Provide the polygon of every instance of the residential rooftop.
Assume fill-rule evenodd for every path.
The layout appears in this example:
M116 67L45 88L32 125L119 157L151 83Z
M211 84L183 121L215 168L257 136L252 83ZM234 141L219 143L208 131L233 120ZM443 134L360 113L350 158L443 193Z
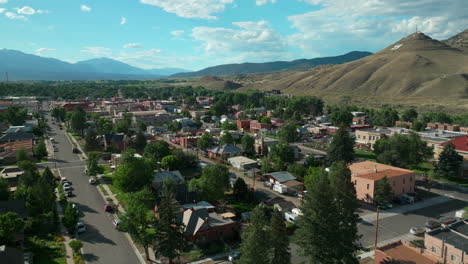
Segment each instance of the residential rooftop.
M468 252L468 224L464 221L460 221L450 225L448 228L442 228L436 229L427 233L427 235L431 236L443 241L447 244L449 244L465 252Z

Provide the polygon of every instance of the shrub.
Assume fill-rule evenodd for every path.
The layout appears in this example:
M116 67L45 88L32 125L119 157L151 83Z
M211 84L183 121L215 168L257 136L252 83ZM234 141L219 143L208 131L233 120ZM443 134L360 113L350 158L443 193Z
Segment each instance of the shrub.
M79 250L83 247L83 243L79 240L72 240L69 244L69 245L73 250L75 252L79 252Z

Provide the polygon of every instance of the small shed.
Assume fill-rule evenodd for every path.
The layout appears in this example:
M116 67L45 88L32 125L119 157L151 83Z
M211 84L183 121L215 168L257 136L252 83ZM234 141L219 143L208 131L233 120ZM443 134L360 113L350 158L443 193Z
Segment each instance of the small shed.
M257 167L258 166L257 161L253 160L243 156L236 156L238 157L229 158L228 161L232 166L238 169L245 170L249 170Z

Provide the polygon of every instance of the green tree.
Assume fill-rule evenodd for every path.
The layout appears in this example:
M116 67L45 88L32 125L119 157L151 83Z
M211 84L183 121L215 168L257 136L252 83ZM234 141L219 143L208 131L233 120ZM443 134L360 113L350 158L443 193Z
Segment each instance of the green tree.
M286 143L295 142L299 136L296 128L296 124L294 123L289 122L281 126L278 132L278 136L281 141Z
M63 225L65 226L70 233L74 233L76 230L76 226L78 222L79 217L79 213L75 206L74 208L72 204L73 203L68 203L65 209L64 214L62 221Z
M428 146L426 142L422 141L419 135L413 132L408 135L404 135L398 134L391 137L384 137L376 141L373 151L376 155L379 162L399 167L408 168L415 168L421 163L426 161L433 157L433 152L432 148Z
M228 144L232 144L234 143L234 139L230 132L223 132L225 133L221 136L220 141L220 145Z
M237 130L237 124L234 122L230 122L227 121L223 122L221 126L223 130Z
M128 151L123 154L122 159L122 165L117 167L114 173L114 184L121 190L125 192L133 192L141 190L142 188L151 184L152 178L152 169L150 165L144 159L140 158L134 157L134 152Z
M144 134L140 131L141 132L137 132L135 139L133 143L135 148L138 152L142 152L145 148L147 143L147 140Z
M271 119L272 118L268 117L265 116L261 118L260 121L262 123L268 124L272 124Z
M97 136L98 136L94 127L89 127L86 132L85 139L85 150L88 151L97 150L100 145L100 144L99 140Z
M344 127L340 127L333 137L331 142L328 148L328 162L332 163L340 161L344 161L345 163L349 163L353 161L355 153L354 148L355 138L351 137Z
M46 167L42 173L42 177L52 188L52 192L55 188L55 184L56 185L55 181L56 179L54 175L50 169L49 167Z
M424 130L426 126L426 124L421 121L417 120L416 119L413 123L412 129L415 131L424 131Z
M268 173L273 172L273 168L271 164L271 158L267 156L261 159L261 172L264 174Z
M181 115L187 118L192 118L191 114L189 113L191 112L186 109L185 109L181 111Z
M353 116L347 107L344 107L332 112L330 116L330 121L333 125L341 127L347 127L351 124L353 117Z
M393 197L393 191L391 186L386 175L383 178L376 183L373 201L375 205L382 205L383 203L391 201Z
M222 114L227 114L229 109L227 108L226 104L225 104L221 102L217 102L211 107L211 111L212 111L214 115L219 116L224 115Z
M439 156L439 160L435 167L435 172L437 177L448 178L454 178L462 176L463 162L463 157L458 154L453 143L449 142L443 146L443 150Z
M249 197L249 190L247 185L243 179L239 177L240 178L237 178L233 186L233 193L235 197L238 201L246 201Z
M255 155L255 139L251 136L247 134L246 134L242 137L241 142L243 151L247 156L251 157Z
M128 121L126 120L120 120L115 128L116 133L122 133L128 135L129 135L130 129L130 125Z
M13 235L16 233L20 233L23 231L24 227L24 221L20 218L19 218L17 214L12 212L7 212L9 213L0 214L0 244L3 245L14 246Z
M102 135L106 134L110 134L113 132L114 128L114 126L111 120L110 119L101 117L97 121L97 127L98 133Z
M84 130L86 126L86 112L81 108L77 106L78 107L75 107L71 115L70 122L71 128L73 131L82 135Z
M288 173L289 172L297 178L301 180L303 179L307 172L307 167L306 167L302 164L294 163L290 165L289 165L287 169Z
M275 166L276 171L277 170L283 170L286 166L288 164L293 162L294 160L294 151L290 148L288 144L284 143L279 143L277 144L276 144L271 147L269 155Z
M16 158L17 162L27 161L29 160L29 156L27 152L24 148L22 148L18 150L16 154Z
M65 108L61 107L56 107L54 108L53 108L51 116L52 115L57 121L61 122L65 121L66 116L66 112Z
M315 179L315 178L324 173L325 173L325 170L323 168L317 167L310 167L307 171L306 175L304 177L304 186L305 186L307 190L311 189L311 185L312 185Z
M318 176L313 178L303 203L302 210L303 215L297 220L297 224L298 228L295 233L295 240L299 248L299 254L309 257L310 263L341 263L337 253L341 249L338 245L340 244L338 230L337 228L340 224L340 220L337 216L337 209L334 201L333 190L331 187L326 174L323 173Z
M137 127L139 132L145 132L147 129L147 127L145 123L139 120L137 122Z
M356 195L356 190L354 185L351 180L351 172L345 163L341 161L332 164L328 175L336 209L337 219L340 219L340 224L336 227L339 243L336 247L340 249L337 256L341 261L338 263L355 264L359 263L356 254L361 248L359 244L360 237L357 226L359 221L359 216L356 212L358 211L359 205Z
M155 237L156 242L154 248L156 256L160 257L162 256L168 258L170 264L172 264L174 259L178 258L181 252L187 248L187 244L184 233L184 226L178 219L177 214L179 211L179 206L177 202L174 198L173 184L166 181L163 185L163 189L162 198L158 208L159 221L156 226L157 231Z
M176 121L172 121L172 122L168 124L168 128L171 132L175 133L179 132L182 128L182 124L181 123Z
M98 163L99 159L99 157L98 153L94 152L92 152L88 154L87 164L88 174L90 176L95 176L100 173L102 172L101 168Z
M173 155L168 155L162 159L161 164L162 168L170 171L175 170L178 168L179 163L175 156Z
M406 109L402 114L401 116L401 120L408 122L413 122L417 119L418 115L417 111L415 109L411 108L410 109Z
M48 154L46 146L43 140L42 140L34 147L33 151L34 155L39 161L46 157L47 157Z
M0 201L5 201L9 199L10 194L9 190L9 186L8 182L5 178L1 177L0 178Z
M228 190L230 186L229 181L229 172L228 168L222 165L212 165L203 169L202 176L198 179L192 179L189 184L189 190L194 191L198 194L200 199L210 201L215 201L224 198L224 193Z
M208 133L204 133L199 139L197 143L199 149L203 150L207 149L213 145L213 137Z
M270 239L269 243L272 250L272 254L271 259L269 263L272 264L291 264L291 256L289 246L289 238L283 216L283 213L275 209L273 215L272 214Z
M4 113L4 116L10 125L15 126L20 126L24 124L27 118L28 110L20 106L16 105L12 105L8 107Z
M265 208L258 206L253 210L250 221L250 224L242 234L242 242L240 246L240 251L241 255L239 261L240 264L250 264L254 263L259 264L268 264L270 259L269 255L270 247L269 243L265 243L270 240L270 236L268 228L269 225L268 218L265 212Z
M69 242L69 246L72 248L73 252L78 253L83 246L83 243L79 240L73 239L75 240L73 240Z
M135 241L135 242L143 247L145 251L146 259L149 260L149 248L155 241L157 231L155 227L157 220L155 217L153 212L143 204L135 202L132 196L130 196L129 203L126 209L126 213L121 218L121 222L120 226L123 231L128 232Z
M165 141L156 141L158 142L153 142L146 145L144 150L144 154L145 158L154 159L154 161L161 161L163 157L170 155L170 151L169 144Z

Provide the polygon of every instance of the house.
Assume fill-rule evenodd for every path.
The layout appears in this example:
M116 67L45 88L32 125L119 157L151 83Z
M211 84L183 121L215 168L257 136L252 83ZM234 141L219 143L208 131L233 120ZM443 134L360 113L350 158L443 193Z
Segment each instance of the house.
M201 201L193 204L183 204L182 207L184 210L191 209L197 210L200 209L204 209L211 213L215 211L215 206L205 201Z
M185 137L179 137L176 139L177 143L183 147L183 148L187 148L196 147L199 137L193 136L189 136Z
M370 161L362 161L360 162L355 162L348 166L351 171L351 179L356 189L357 199L367 202L372 202L373 198L374 198L376 185L382 178L387 177L388 181L392 188L395 197L405 193L414 193L416 172L392 166Z
M257 161L253 160L243 156L236 156L238 157L233 157L228 159L228 162L235 168L242 170L248 170L259 167Z
M437 262L422 254L422 249L418 249L406 243L402 243L401 241L397 241L378 248L375 251L374 264L399 263L432 264L436 264Z
M364 112L351 112L351 113L353 116L352 121L352 125L363 125L367 124L368 119L366 113Z
M426 250L423 254L436 260L437 262L451 264L459 264L468 262L468 225L466 221L460 221L450 225L446 228L439 228L426 233L424 239L424 243Z
M121 165L122 161L122 154L113 154L112 153L110 162L111 164L111 168L116 168L117 166ZM136 153L134 155L135 158L142 158L142 156L140 154Z
M29 263L29 261L25 261L25 258L23 250L17 248L9 247L5 245L1 245L0 248L0 263L9 264L25 264Z
M266 130L271 129L271 124L266 123L262 123L257 120L251 120L250 123L250 131L255 132L257 132L266 129Z
M8 133L0 137L0 160L7 163L11 163L16 161L16 152L21 149L26 150L28 155L32 157L32 153L34 138L34 134L25 132L20 131L16 132Z
M242 149L232 144L223 144L225 145L218 146L212 149L208 150L208 156L215 159L226 160L232 157L238 156L242 154Z
M106 134L102 136L102 137L101 143L106 151L110 149L114 150L118 152L122 152L127 150L129 146L130 142L130 138L126 135L123 133L120 133L116 134Z
M132 116L132 126L135 127L139 121L143 123L147 126L157 126L155 127L167 125L169 123L178 118L178 116L173 114L169 114L167 111L163 110L155 110L151 111L141 111L129 112Z
M296 180L296 177L295 177L290 173L286 171L279 171L281 172L277 172L266 174L265 175L270 181L273 184L282 184L287 182L290 181Z
M464 176L468 176L468 135L466 135L448 141L440 144L435 151L435 153L438 157L443 150L443 147L448 143L446 142L451 142L454 146L458 154L463 157L463 174Z
M236 121L238 129L241 131L246 131L250 130L250 120L246 119L239 119Z
M157 193L161 193L164 181L169 180L173 182L175 186L180 185L185 183L185 180L179 171L158 171L160 172L155 172L153 175L152 187Z
M5 132L5 134L16 133L33 133L33 126L10 126Z
M279 143L279 141L275 139L266 137L260 137L255 139L255 145L254 145L256 153L263 156L268 154L269 147L271 146Z
M19 181L20 176L24 174L24 170L16 166L8 166L3 168L0 172L0 178L3 178L7 180L10 192L15 192Z
M357 130L355 132L356 147L360 149L368 150L372 150L376 141L388 134L391 134L391 130L378 128L377 129L373 129Z
M182 222L185 227L185 233L189 240L200 243L205 243L222 240L236 238L239 234L239 225L234 221L229 218L223 217L223 215L212 212L211 213L205 208L195 209L194 207L186 210L182 213Z
M88 102L65 102L60 106L64 108L66 112L71 112L77 107L81 108L85 111L87 112L92 110L93 108L93 106Z

